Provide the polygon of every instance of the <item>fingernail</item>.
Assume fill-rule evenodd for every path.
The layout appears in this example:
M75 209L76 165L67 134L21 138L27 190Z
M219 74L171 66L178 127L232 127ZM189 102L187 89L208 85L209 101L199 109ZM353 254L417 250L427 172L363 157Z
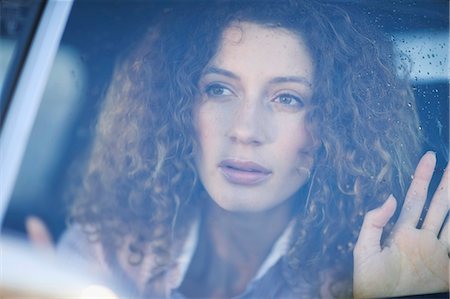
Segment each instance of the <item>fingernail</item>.
M435 160L436 160L436 152L432 151L427 151L425 155L430 157L430 159Z

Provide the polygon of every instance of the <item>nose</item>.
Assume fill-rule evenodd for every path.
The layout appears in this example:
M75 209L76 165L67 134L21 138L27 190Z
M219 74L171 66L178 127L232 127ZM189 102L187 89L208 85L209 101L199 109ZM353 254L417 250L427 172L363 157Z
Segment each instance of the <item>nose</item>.
M260 106L261 104L245 102L244 103L240 103L235 111L230 128L227 134L231 141L237 143L248 145L261 145L267 140L266 127L265 114L263 110Z

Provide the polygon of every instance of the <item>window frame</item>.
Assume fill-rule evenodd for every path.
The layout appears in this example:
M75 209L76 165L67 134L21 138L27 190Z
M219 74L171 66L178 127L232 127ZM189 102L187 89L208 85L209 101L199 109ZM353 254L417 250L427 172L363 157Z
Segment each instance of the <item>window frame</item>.
M2 117L3 123L0 134L0 180L1 184L0 193L0 223L3 223L5 213L19 170L28 139L36 117L47 81L50 72L73 4L73 0L60 1L56 0L47 0L41 16L36 21L37 27L34 35L32 36L28 51L24 48L25 54L23 60L23 66L14 78L8 79L15 81L10 83L14 87L9 91L10 97L4 100L9 103L8 109Z

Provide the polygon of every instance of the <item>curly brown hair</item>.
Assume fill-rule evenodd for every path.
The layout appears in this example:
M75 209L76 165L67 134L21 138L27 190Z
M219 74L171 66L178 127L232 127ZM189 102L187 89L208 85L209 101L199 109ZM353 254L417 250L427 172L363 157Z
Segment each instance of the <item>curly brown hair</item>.
M86 172L71 209L71 219L86 228L86 232L114 249L125 235L132 236L130 263L141 263L144 244L150 243L160 254L161 272L170 260L170 246L175 235L183 235L201 205L201 184L198 180L193 160L197 145L194 136L192 109L198 97L198 82L204 67L217 51L222 32L232 21L249 21L267 26L285 28L300 35L305 40L315 63L315 75L310 110L307 116L307 126L314 136L318 149L315 154L315 164L309 184L304 187L307 199L296 215L296 227L290 249L284 259L284 276L295 291L301 279L307 280L316 294L323 283L323 273L332 273L336 295L348 296L351 291L352 251L365 213L381 204L391 192L401 199L420 152L421 139L413 95L408 80L406 65L399 70L393 61L397 55L389 38L367 23L366 19L335 4L297 0L293 1L210 1L168 5L154 21L146 35L117 65L97 123L96 134Z

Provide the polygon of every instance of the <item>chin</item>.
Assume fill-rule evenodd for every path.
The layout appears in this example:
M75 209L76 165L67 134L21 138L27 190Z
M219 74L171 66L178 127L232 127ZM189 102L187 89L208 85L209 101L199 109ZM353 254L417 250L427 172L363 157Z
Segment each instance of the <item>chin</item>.
M263 212L272 209L277 204L266 204L260 200L255 201L255 199L243 198L238 199L234 198L232 199L227 199L213 200L219 207L229 212L242 213L254 213Z

